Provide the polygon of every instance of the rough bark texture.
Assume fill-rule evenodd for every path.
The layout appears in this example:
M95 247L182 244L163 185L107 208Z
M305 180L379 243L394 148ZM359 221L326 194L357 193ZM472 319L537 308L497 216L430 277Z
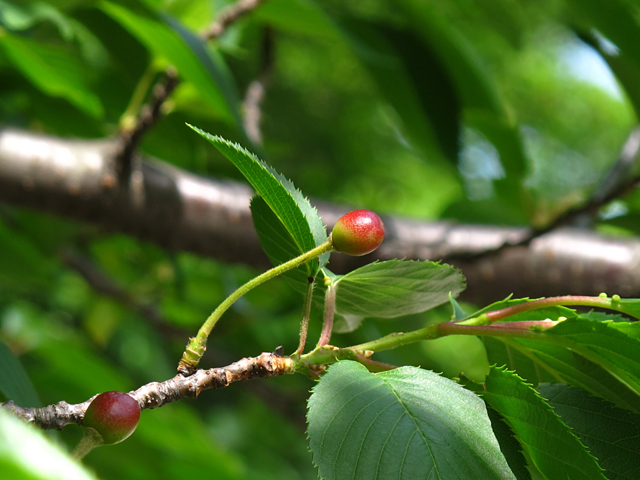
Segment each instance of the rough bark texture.
M250 216L249 202L253 192L245 185L200 177L153 159L141 160L141 177L123 187L119 184L114 162L119 148L115 140L84 141L60 139L17 130L0 130L0 201L96 224L110 231L123 232L160 245L170 250L187 251L229 262L240 262L264 269L270 264L260 247ZM344 272L377 259L401 258L431 260L450 259L469 278L466 298L486 302L512 294L531 297L571 294L596 295L602 291L623 296L640 296L640 243L639 239L606 237L587 230L564 228L535 239L529 246L506 248L498 253L472 260L460 260L508 244L515 244L527 235L526 229L420 221L388 216L383 218L387 232L385 241L377 251L364 257L332 256L331 267L336 272ZM350 208L314 202L328 228Z
M169 403L190 397L197 397L203 390L223 388L234 382L248 380L254 378L265 378L292 373L291 366L291 359L277 351L272 353L263 353L256 357L246 357L225 367L197 371L192 375L187 377L179 375L163 382L151 382L129 393L138 403L141 410L157 408ZM16 405L11 401L4 403L0 403L0 407L4 408L28 423L32 423L42 429L62 429L65 425L73 424L82 425L85 413L95 395L85 402L78 404L70 404L64 401L41 408L21 407Z

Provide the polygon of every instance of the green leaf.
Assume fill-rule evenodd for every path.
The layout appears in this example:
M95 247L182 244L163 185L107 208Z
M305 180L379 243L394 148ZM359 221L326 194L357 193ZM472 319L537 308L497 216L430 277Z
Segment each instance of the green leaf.
M425 261L390 260L366 265L338 278L336 310L338 314L391 318L425 311L448 301L450 293L455 296L465 289L465 280L460 271L448 265Z
M326 40L337 41L341 39L340 33L338 29L331 18L321 9L317 3L307 0L272 0L264 3L254 14L255 17L266 22L280 30L290 31L294 33L315 37Z
M232 101L228 77L223 74L224 68L220 65L216 65L214 57L204 64L201 47L196 52L190 44L174 30L152 12L137 8L135 12L114 2L102 1L101 6L102 10L117 21L157 56L164 58L173 65L184 78L195 86L213 111L225 120L235 123L239 117L237 110L239 105L228 103ZM224 79L222 85L216 82Z
M322 222L316 211L305 197L294 187L292 183L245 149L238 145L189 125L194 130L211 143L237 167L273 212L284 227L294 243L296 250L289 252L290 259L314 248L327 240L326 231ZM327 263L328 253L317 259L307 262L307 276L315 277L319 267Z
M62 47L40 43L23 37L13 35L0 31L0 44L7 56L18 70L37 88L47 95L66 99L72 104L87 114L95 118L101 118L103 114L103 108L99 98L91 91L86 78L86 67L82 65L74 55Z
M423 43L421 38L409 31L403 31L379 25L352 22L346 25L345 36L351 40L351 47L359 59L368 70L381 94L396 110L411 141L420 147L425 155L430 155L437 147L452 163L457 161L459 145L461 116L459 99L448 73L441 61L428 44Z
M521 140L518 128L508 114L506 105L499 92L497 83L493 80L475 48L440 11L418 0L406 0L399 3L399 7L405 11L413 30L429 48L433 50L442 63L455 88L465 122L482 133L494 146L500 154L500 159L505 171L505 178L495 182L496 192L503 201L507 201L520 212L525 212L522 182L527 171L528 163Z
M626 335L614 327L612 323L602 322L585 319L569 319L544 332L544 336L560 345L570 349L602 367L635 392L640 395L640 340Z
M38 288L46 288L52 280L57 265L51 257L43 254L42 250L27 234L7 226L0 220L0 266L0 285L10 283L13 287L26 288L34 286Z
M507 423L517 436L524 450L535 466L546 478L554 479L569 478L573 480L583 479L588 480L605 479L596 461L567 425L562 422L547 403L541 398L533 388L514 373L502 368L492 367L485 384L486 390L483 397L490 406L502 415Z
M637 114L640 110L640 90L637 79L640 72L640 48L635 40L640 34L640 27L636 16L637 12L631 2L616 0L589 0L579 1L572 0L574 11L579 11L584 15L576 16L580 23L579 27L573 26L577 30L580 38L599 51L611 68L617 79L624 88ZM603 46L602 36L615 45L616 49L615 53ZM598 32L597 36L592 32Z
M461 320L465 318L468 316L457 301L450 292L449 295L449 301L452 305L453 311L452 319L457 320Z
M427 478L466 479L514 478L506 463L491 429L484 404L476 395L457 384L432 372L413 367L404 367L378 374L373 374L356 362L343 361L331 366L326 374L314 388L309 402L308 419L308 434L314 462L318 467L320 476L326 480L345 479L406 479Z
M251 201L251 208L253 223L260 240L261 246L273 264L276 265L283 263L294 257L299 249L291 235L262 197L255 195ZM283 276L290 279L295 289L303 293L308 285L308 270L306 264L284 273Z
M462 320L463 318L467 318L467 314L463 309L455 298L453 298L453 296L450 291L449 294L449 302L453 308L453 315L450 317L454 320Z
M3 478L14 480L96 480L95 476L78 462L71 459L59 446L55 445L44 436L43 432L25 424L0 408L0 471ZM37 462L34 456L37 452Z
M12 400L18 405L25 407L39 407L41 404L37 393L27 373L19 360L5 343L0 340L0 372L3 372L0 376L0 393L3 394L6 400Z
M616 309L623 313L633 317L640 320L640 299L621 299L615 303Z
M591 26L596 28L612 42L626 55L628 55L640 64L640 46L635 40L640 34L640 25L634 15L638 12L626 0L570 0L569 4L573 4L575 10L584 13L591 22Z
M503 416L491 407L487 405L487 412L491 422L492 429L500 446L501 451L505 457L510 468L518 480L527 480L531 479L531 475L527 468L527 463L520 444L513 431L506 422Z
M628 336L638 340L640 340L640 323L636 321L632 322L626 321L616 321L614 320L607 326L623 333Z
M528 350L517 341L512 339L506 339L502 337L487 337L481 337L486 349L489 363L501 366L506 366L515 371L526 380L534 385L544 382L558 381L558 378L552 374L544 363L538 359ZM565 351L560 346L555 348Z
M601 399L591 396L583 390L562 385L552 384L544 384L539 387L538 391L554 409L554 410L588 448L593 455L598 458L600 466L604 468L606 477L610 480L621 479L627 479L631 480L640 478L640 415L617 408L613 405Z
M637 411L640 404L640 396L598 364L592 362L564 347L546 342L526 339L510 339L505 337L497 338L483 337L489 361L500 366L505 365L512 369L516 370L518 374L534 385L545 382L563 382L580 388L610 401L621 407Z
M179 34L184 41L191 49L203 67L205 67L214 83L219 89L237 125L242 126L243 124L239 106L241 102L232 76L222 57L217 50L207 48L206 44L199 38L173 18L168 15L161 15L165 22L175 31ZM245 140L249 141L247 136Z

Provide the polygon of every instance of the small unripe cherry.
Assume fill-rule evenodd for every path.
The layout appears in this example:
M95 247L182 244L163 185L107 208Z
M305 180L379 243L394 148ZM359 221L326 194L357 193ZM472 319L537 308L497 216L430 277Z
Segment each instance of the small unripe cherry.
M137 402L128 394L116 391L110 391L98 395L91 403L84 415L83 426L95 429L101 436L103 440L103 444L115 444L121 442L130 436L136 430L140 416L140 409Z
M367 210L357 210L346 214L339 219L335 225L331 234L331 239L333 246L336 251L356 256L364 255L372 252L383 242L385 232L384 225L380 217L374 212Z

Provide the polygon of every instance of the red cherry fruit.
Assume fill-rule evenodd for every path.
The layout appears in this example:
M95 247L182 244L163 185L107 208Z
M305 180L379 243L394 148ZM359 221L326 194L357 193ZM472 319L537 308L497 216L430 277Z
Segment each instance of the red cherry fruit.
M137 402L128 394L116 391L110 391L98 395L90 404L84 416L83 425L94 429L102 436L104 444L116 444L126 439L133 433L137 426L140 416L140 409Z
M333 229L331 236L333 246L336 251L356 256L364 255L373 252L382 242L385 234L384 225L380 217L374 212L367 210L357 210L346 214L339 219Z

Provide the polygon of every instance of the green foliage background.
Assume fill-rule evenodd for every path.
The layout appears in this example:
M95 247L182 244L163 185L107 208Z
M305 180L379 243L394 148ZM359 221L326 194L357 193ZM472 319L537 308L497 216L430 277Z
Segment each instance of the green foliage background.
M263 107L263 146L257 153L310 197L423 219L449 218L488 224L542 225L567 208L586 199L613 161L636 120L640 99L639 6L630 0L536 1L495 0L343 1L272 0L230 28L222 40L192 51L174 28L177 22L193 34L205 28L228 2L214 0L114 2L83 0L0 2L0 124L67 137L98 138L115 134L121 121L138 106L135 89L151 83L165 66L176 63L184 79L171 101L171 111L144 139L142 151L201 175L242 180L235 167L184 125L185 121L256 150L238 129L239 99L260 70L260 54L266 28L273 37L274 70ZM0 205L0 338L19 359L36 389L10 395L22 406L83 401L101 390L127 390L172 376L186 340L226 295L256 274L248 268L166 251L130 238L26 210ZM125 444L95 450L85 461L102 479L146 478L295 479L316 478L305 436L304 412L312 381L296 376L240 384L143 414L139 429ZM301 297L279 278L252 292L224 316L209 342L205 366L218 366L283 345L287 353L296 349ZM430 368L449 376L483 377L488 367L482 344L474 338L446 339L381 354L380 361ZM156 306L164 320L154 323L126 304L99 295L62 259L65 251L86 255L139 303ZM400 319L368 320L359 330L333 340L344 345L366 341L390 332L416 329L451 312L441 309ZM638 195L633 193L602 219L597 227L622 234L637 234ZM69 449L80 439L82 429L71 427L49 436ZM603 88L607 73L606 59L618 78ZM318 318L311 324L311 339L318 337Z

